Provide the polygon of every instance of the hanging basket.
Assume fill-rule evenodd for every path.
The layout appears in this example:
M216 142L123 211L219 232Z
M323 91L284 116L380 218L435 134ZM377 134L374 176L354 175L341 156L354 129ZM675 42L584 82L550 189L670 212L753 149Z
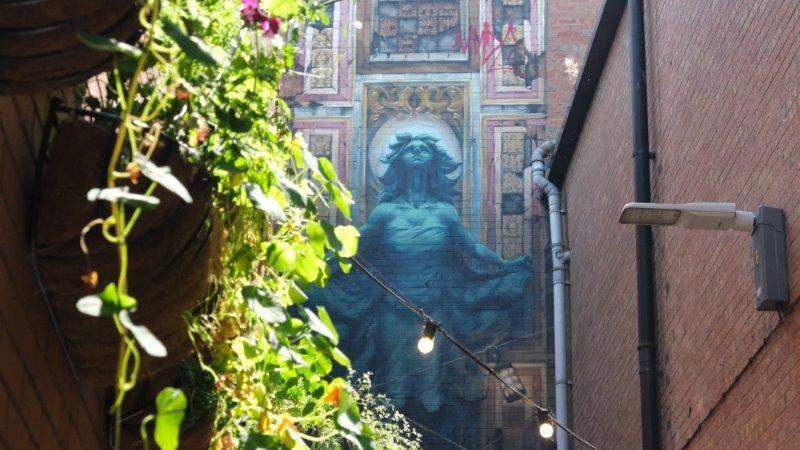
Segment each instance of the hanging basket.
M79 313L74 304L83 296L98 292L109 282L116 282L119 265L116 247L102 238L98 226L88 234L86 240L90 252L88 260L79 248L81 229L92 219L109 216L109 205L104 202L93 203L86 200L86 193L91 188L105 185L105 175L114 135L104 128L85 121L74 120L63 122L58 129L43 175L36 233L36 249L39 272L56 317L80 376L108 384L113 380L118 352L118 333L107 317L93 318ZM133 320L146 326L167 346L167 358L152 358L143 353L140 377L147 377L186 358L191 349L182 313L195 307L206 297L212 262L218 259L220 240L210 206L211 182L204 173L186 162L174 146L161 145L152 159L160 166L169 166L174 174L189 190L194 200L190 205L159 186L153 194L161 199L159 207L143 213L128 237L129 255L129 292L139 300ZM98 271L100 284L95 288L86 287L80 277L91 269ZM143 178L138 187L142 192L149 182Z
M9 2L0 2L0 94L41 92L79 83L108 68L112 54L87 48L76 34L82 32L132 42L139 35L138 2L127 0L16 0Z

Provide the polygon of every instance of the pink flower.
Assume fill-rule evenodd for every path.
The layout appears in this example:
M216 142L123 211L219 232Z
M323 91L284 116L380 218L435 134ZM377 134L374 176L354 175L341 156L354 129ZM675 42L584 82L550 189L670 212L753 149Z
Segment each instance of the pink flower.
M262 22L268 20L268 16L261 11L259 7L259 0L241 0L240 13L242 18L245 22L250 23Z
M281 22L280 18L276 17L269 17L261 21L260 25L262 30L265 37L271 37L275 35L279 32Z

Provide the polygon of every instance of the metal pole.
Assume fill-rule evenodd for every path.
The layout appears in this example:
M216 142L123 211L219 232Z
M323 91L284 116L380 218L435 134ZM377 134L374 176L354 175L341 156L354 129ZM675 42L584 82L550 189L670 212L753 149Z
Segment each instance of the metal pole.
M655 292L652 230L650 226L638 225L636 229L637 286L638 308L638 353L640 381L642 449L647 450L660 449L660 412L658 386L659 379L656 321L657 321ZM631 95L635 196L637 202L651 202L650 177L650 158L647 101L645 37L643 5L643 0L629 0L631 85Z
M566 336L566 268L570 253L564 248L562 236L560 193L557 187L546 178L544 161L542 149L538 145L533 154L532 161L533 181L547 197L549 217L552 266L553 300L554 358L555 398L555 414L558 421L568 427L569 422ZM568 450L568 433L560 427L556 431L556 444L558 450Z

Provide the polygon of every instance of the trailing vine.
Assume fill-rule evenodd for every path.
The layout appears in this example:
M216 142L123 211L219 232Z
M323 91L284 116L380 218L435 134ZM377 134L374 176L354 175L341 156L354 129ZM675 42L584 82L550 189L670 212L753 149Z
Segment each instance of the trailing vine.
M143 211L158 206L157 185L191 203L191 195L167 167L159 167L151 160L161 139L175 140L185 156L205 170L215 183L212 195L214 221L221 231L222 250L208 298L185 318L200 366L214 379L216 403L212 443L215 448L289 448L392 447L392 432L376 432L384 425L378 420L362 421L354 391L343 378L330 378L336 364L349 367L348 357L338 348L339 336L324 307L308 308L304 291L312 284L325 284L331 262L346 270L357 249L358 231L351 225L333 225L324 219L332 207L344 218L349 218L350 192L339 182L331 161L311 155L302 136L291 131L289 107L279 96L280 76L293 65L294 49L304 22L326 20L321 5L293 0L147 0L140 11L143 34L134 45L94 36L81 36L88 46L116 53L106 102L88 98L89 105L119 114L120 120L108 168L106 186L89 191L88 200L109 202L111 214L88 223L84 233L99 225L105 238L117 247L119 270L116 282L107 283L101 292L78 300L78 309L92 316L110 316L119 334L116 393L111 412L114 416L114 447L119 449L121 405L126 393L136 385L142 350L153 357L166 356L164 345L148 329L133 322L137 301L127 284L128 237ZM175 448L187 400L180 390L168 387L156 399L156 415L146 417L141 426L142 439L147 444L149 423L155 422L154 440L162 448ZM141 177L151 180L146 190L135 189Z

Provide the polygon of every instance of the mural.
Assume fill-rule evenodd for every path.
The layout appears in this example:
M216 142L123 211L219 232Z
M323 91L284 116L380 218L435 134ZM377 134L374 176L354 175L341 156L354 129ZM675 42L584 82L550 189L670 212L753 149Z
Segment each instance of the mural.
M286 77L283 91L295 111L294 129L303 132L312 153L331 158L339 176L353 192L352 218L363 234L359 256L374 274L420 306L496 369L512 366L531 399L544 406L553 406L553 387L547 276L547 221L529 170L533 138L547 138L548 110L544 58L546 0L343 0L327 5L331 24L309 24L304 33L305 41L293 72ZM422 320L396 302L386 291L355 268L346 276L336 266L329 287L311 293L313 300L329 307L356 370L374 373L374 389L390 396L422 433L424 449L473 448L539 450L553 445L539 439L534 412L526 403L508 396L499 384L440 337L433 352L424 356L416 350ZM340 224L343 218L331 211L327 219Z
M453 205L458 179L449 176L461 166L441 145L439 139L428 134L397 134L384 161L387 166L379 178L382 185L378 202L360 229L362 236L359 255L376 273L470 345L484 345L491 340L530 330L529 314L533 291L530 258L525 256L504 260L466 231ZM393 401L412 417L434 425L439 433L464 441L478 420L479 402L485 398L484 374L467 365L442 365L461 355L450 346L439 344L431 354L421 356L416 348L421 323L419 317L402 307L380 286L359 271L350 275L334 274L327 288L311 292L311 299L326 305L344 337L345 347L357 370L374 372L374 383L382 386Z
M463 24L466 14L466 2L462 0L430 0L426 1L412 0L374 0L374 6L371 54L371 61L398 60L467 60L466 56L459 52L455 40L464 30Z

